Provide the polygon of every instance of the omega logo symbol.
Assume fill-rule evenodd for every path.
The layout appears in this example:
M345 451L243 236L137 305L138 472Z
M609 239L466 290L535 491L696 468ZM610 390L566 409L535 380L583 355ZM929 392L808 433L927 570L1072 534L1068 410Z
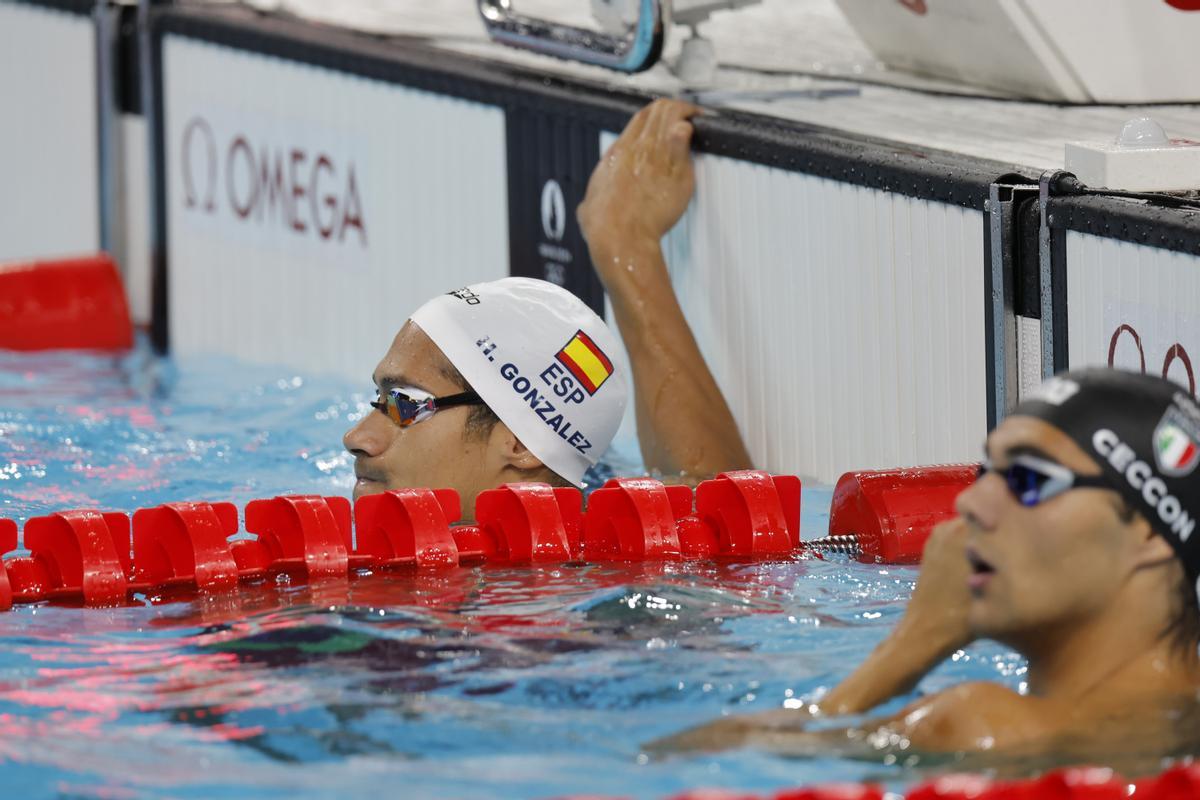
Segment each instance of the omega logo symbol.
M566 215L566 205L563 191L559 183L553 179L549 179L544 186L541 195L541 218L544 232L547 238L555 242L561 241L565 234L567 220Z
M353 161L341 161L329 153L313 150L297 144L287 145L253 139L239 132L220 142L209 122L199 115L189 120L181 135L182 183L185 208L214 216L222 206L228 209L236 222L261 226L336 243L355 242L363 248L368 244L365 217Z
M1200 11L1200 0L1164 0L1168 5L1176 9L1183 11Z

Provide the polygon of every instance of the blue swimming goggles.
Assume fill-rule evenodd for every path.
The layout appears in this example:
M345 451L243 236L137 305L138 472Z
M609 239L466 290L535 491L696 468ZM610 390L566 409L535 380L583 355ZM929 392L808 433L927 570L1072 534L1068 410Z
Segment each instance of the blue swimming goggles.
M404 389L393 388L385 392L377 390L377 400L370 403L372 407L384 414L396 424L403 428L428 419L438 411L457 406L480 405L485 403L477 393L470 391L438 398L420 390L408 387Z
M1024 506L1032 507L1074 488L1113 488L1105 477L1080 475L1060 464L1030 455L1021 454L1013 457L1008 466L1002 469L996 469L987 458L980 464L977 479L981 478L989 472L994 472L1003 479L1012 495Z

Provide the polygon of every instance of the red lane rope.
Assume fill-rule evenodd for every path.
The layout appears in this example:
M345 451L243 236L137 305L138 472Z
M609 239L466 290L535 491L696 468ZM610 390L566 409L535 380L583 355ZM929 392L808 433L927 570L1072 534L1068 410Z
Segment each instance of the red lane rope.
M363 568L411 567L433 569L483 562L510 565L547 563L670 560L701 558L786 558L800 550L800 480L748 471L725 473L692 489L647 479L614 479L595 492L585 514L580 491L537 484L511 484L479 494L474 524L452 525L461 517L459 496L452 490L403 489L361 498L354 507L341 497L287 496L251 501L244 508L244 535L239 536L239 510L231 503L170 503L131 514L85 510L64 511L28 520L23 533L27 554L17 554L17 528L11 521L0 521L0 548L9 555L0 562L0 608L52 599L105 607L125 602L131 594L180 587L212 592L234 590L239 582L282 573L301 581L346 577Z
M232 591L240 581L283 573L301 581L348 576L363 568L411 567L433 569L481 562L514 565L546 563L785 558L807 551L800 539L801 481L793 476L774 476L757 470L724 473L695 487L668 486L649 478L613 479L591 494L586 512L580 491L537 484L510 484L478 495L475 523L455 525L461 515L460 497L452 490L402 489L361 498L354 506L341 497L287 496L252 501L244 507L244 535L239 535L239 510L231 503L170 503L131 514L85 510L64 511L28 520L23 534L27 554L16 554L16 525L0 519L0 552L9 553L0 563L0 611L19 603L59 600L101 606L123 603L134 593L179 587L209 591ZM971 466L940 466L846 474L835 489L829 527L837 542L853 540L861 561L915 564L933 525L953 515L954 497L975 478Z
M917 785L902 796L907 800L1125 800L1132 797L1136 800L1193 800L1200 797L1200 766L1185 764L1171 768L1156 776L1130 781L1106 768L1080 767L1058 770L1037 778L1020 781L993 781L981 776L962 774L947 775ZM723 790L697 790L671 796L668 800L883 800L884 796L900 799L900 795L886 795L881 787L874 785L836 784L761 794ZM557 800L584 800L583 796L573 797L568 796ZM591 795L587 800L606 800Z

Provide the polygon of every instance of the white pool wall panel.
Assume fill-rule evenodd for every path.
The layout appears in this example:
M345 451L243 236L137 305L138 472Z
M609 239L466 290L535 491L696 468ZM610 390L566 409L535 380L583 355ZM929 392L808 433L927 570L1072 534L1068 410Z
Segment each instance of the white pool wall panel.
M1165 363L1169 377L1188 387L1187 363L1200 370L1200 277L1200 256L1071 231L1066 234L1068 358L1071 368L1107 365L1111 348L1113 366L1141 371L1144 358L1146 372L1162 376Z
M679 298L706 357L730 403L757 466L781 473L801 473L828 482L850 469L975 460L987 430L983 217L980 211L876 190L717 156L701 155L696 160L698 192L690 210L667 241L667 258Z
M150 254L150 231L151 209L149 165L149 133L146 116L138 114L117 114L115 124L119 167L116 171L116 207L113 211L116 221L112 251L122 267L131 317L136 325L146 326L151 323L153 312L152 287L152 268Z
M97 108L96 35L91 17L0 0L0 187L0 261L96 253L100 246L98 112Z
M163 44L170 340L175 354L226 353L260 363L283 364L300 372L338 374L369 382L372 370L409 314L425 299L468 284L509 274L505 115L500 108L427 93L343 73L170 35Z

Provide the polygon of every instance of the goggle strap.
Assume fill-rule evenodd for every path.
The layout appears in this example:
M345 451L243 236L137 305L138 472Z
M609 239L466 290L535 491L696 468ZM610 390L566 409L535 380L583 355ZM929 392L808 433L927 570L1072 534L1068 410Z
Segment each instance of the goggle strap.
M469 391L440 398L433 398L433 404L435 409L443 409L457 406L474 405L481 405L485 403L480 396L474 391Z

